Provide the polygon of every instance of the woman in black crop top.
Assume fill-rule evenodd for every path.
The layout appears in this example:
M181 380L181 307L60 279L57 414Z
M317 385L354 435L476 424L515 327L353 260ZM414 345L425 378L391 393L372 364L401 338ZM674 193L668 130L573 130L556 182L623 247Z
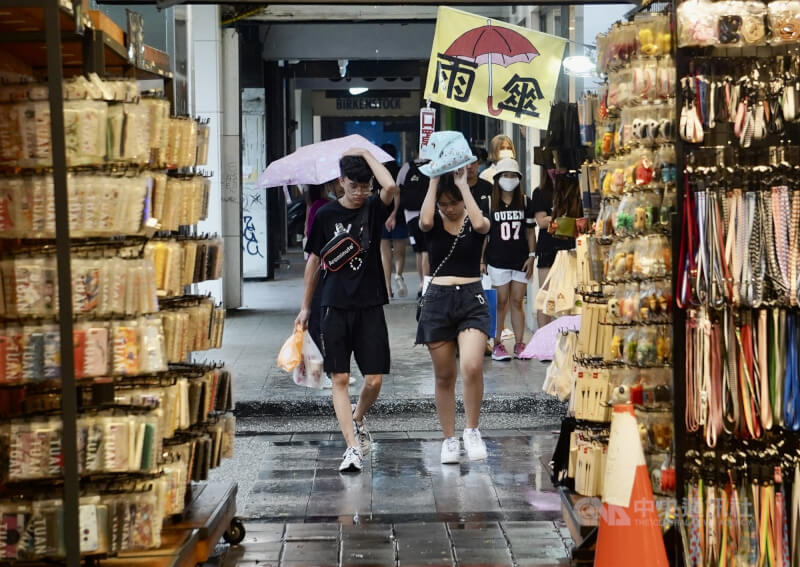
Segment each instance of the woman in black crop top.
M466 420L464 435L465 450L471 460L485 459L487 454L478 427L479 417L483 394L483 360L485 344L490 334L490 315L480 279L480 263L483 241L490 228L490 222L482 213L471 192L467 182L466 169L432 178L420 214L419 227L425 232L429 249L432 280L423 297L415 343L428 345L435 372L435 400L445 439L442 446L441 459L442 464L454 464L459 462L460 447L455 432L455 388L459 360L464 384L464 397Z

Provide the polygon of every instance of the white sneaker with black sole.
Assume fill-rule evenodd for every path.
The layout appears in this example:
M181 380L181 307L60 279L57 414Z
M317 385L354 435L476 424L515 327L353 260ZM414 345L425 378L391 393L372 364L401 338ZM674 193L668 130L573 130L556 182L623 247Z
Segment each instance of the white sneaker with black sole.
M372 440L372 436L367 427L365 418L363 418L360 424L353 418L354 432L360 448L362 455L366 455L370 452ZM355 405L352 405L352 410L355 411Z
M466 452L470 460L484 460L488 457L486 446L478 429L474 428L475 429L465 429L463 435L464 444Z
M445 439L442 444L440 460L442 464L458 464L460 461L460 443L458 437L451 437Z
M361 451L356 447L348 447L345 452L339 468L339 472L360 472L363 467L363 457Z

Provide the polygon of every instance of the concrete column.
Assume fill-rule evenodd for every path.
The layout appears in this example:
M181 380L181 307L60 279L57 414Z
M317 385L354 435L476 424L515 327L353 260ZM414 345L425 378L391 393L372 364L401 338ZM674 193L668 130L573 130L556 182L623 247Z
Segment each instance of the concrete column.
M224 242L225 260L224 287L224 300L226 308L237 308L242 306L242 194L240 124L240 108L241 98L239 80L239 35L234 28L222 29L222 113L221 180L222 234Z

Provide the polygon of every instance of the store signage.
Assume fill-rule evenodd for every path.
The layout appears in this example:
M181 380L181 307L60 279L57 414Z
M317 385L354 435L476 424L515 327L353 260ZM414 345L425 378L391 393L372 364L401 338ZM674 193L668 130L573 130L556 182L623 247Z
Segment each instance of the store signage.
M422 155L422 147L427 144L430 137L435 130L436 110L432 108L422 108L420 111L420 155Z
M344 94L337 96L326 96L326 91L316 90L312 94L312 106L314 115L337 117L371 117L394 116L418 116L420 105L420 91L409 91L406 97L402 93L397 96L381 96L379 90L373 94L368 92L363 95L351 96Z
M566 41L565 39L446 7L439 7L424 96L432 101L455 108L541 129L547 128Z
M385 110L392 109L401 109L401 99L397 97L365 98L361 97L343 97L336 99L336 106L337 110L364 110L381 109Z

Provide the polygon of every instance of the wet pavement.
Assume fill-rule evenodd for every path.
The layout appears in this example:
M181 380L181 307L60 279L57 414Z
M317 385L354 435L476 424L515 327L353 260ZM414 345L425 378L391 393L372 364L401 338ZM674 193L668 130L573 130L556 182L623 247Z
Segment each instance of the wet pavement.
M435 431L423 433L406 432L375 434L372 450L361 473L340 474L337 469L345 443L330 434L265 435L236 438L237 457L213 473L212 478L239 478L239 514L246 519L248 533L242 545L227 550L224 565L256 566L345 565L510 565L568 566L569 533L560 523L560 501L539 460L551 454L556 437L550 432L488 431L483 432L490 458L483 462L469 462L463 454L461 465L440 465L441 434Z
M303 287L302 272L304 265L300 254L290 254L291 268L279 270L274 281L246 282L244 289L245 307L227 312L223 349L207 353L213 358L224 360L234 375L234 395L237 417L275 416L333 416L329 390L316 390L296 386L289 375L277 367L275 360L281 346L292 330L294 320L299 310ZM434 384L430 359L424 347L413 345L416 329L415 313L417 280L413 267L413 256L409 255L405 275L410 297L393 299L385 309L392 351L392 373L384 377L382 392L371 413L391 416L398 415L434 414L433 400ZM547 365L541 362L516 360L497 362L485 357L485 392L484 411L536 416L540 422L559 423L565 407L541 391ZM358 394L362 379L353 363L354 375L357 381L350 390L354 396ZM461 381L457 385L457 396L461 395ZM513 338L506 346L512 349Z

